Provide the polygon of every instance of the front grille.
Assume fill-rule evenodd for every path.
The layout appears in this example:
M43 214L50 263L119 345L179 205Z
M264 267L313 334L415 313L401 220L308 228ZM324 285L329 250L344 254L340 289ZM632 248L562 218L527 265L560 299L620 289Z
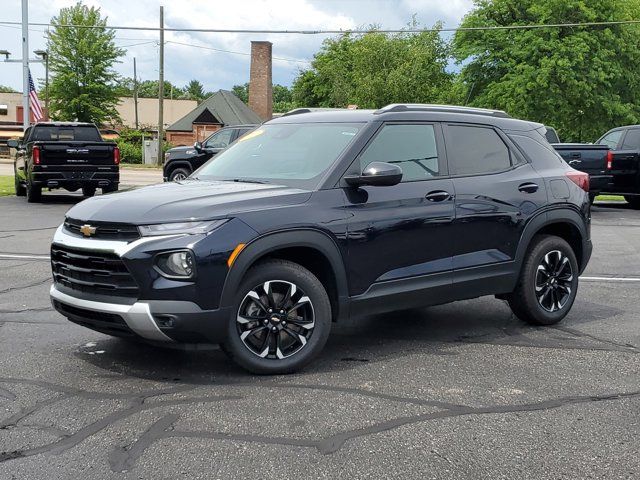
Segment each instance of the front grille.
M96 228L95 233L90 236L90 238L109 240L118 240L131 241L140 238L140 233L135 225L115 223L97 222L86 222L70 218L66 218L64 222L64 228L70 233L80 236L84 236L80 230L83 225L88 224Z
M124 320L120 315L93 311L68 305L54 299L54 307L71 321L77 324L106 334L118 336L134 336L135 334L128 326Z
M110 253L83 250L70 248L53 244L51 250L51 259L54 281L68 288L86 293L130 297L137 297L139 292L138 286L123 262L117 255Z

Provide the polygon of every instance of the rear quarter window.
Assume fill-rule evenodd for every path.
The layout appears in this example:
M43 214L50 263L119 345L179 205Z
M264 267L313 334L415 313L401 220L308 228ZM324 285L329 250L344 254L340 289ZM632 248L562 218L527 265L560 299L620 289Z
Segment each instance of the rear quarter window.
M547 142L543 143L527 136L521 135L510 134L509 137L524 153L533 163L540 162L547 164L552 164L565 163L562 158Z

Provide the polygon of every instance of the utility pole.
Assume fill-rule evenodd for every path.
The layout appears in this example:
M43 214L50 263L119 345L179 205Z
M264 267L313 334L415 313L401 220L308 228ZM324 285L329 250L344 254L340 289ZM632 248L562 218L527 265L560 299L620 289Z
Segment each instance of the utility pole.
M133 72L134 76L133 81L133 94L134 100L135 122L135 128L137 131L139 127L138 108L138 93L137 74L136 63L136 59L134 56L133 61Z
M30 121L29 86L29 58L28 35L28 0L22 0L22 53L23 75L23 128L25 131L29 127Z
M157 164L161 166L163 158L163 111L164 89L164 11L163 6L160 6L160 25L159 64L159 91L158 95L159 101L158 137L158 145Z

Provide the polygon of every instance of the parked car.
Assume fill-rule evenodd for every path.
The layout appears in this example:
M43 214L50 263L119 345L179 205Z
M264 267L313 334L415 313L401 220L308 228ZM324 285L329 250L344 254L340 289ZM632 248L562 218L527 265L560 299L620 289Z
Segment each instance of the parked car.
M591 144L557 143L552 145L561 157L571 166L576 169L589 174L590 180L590 200L593 201L597 195L610 190L613 177L612 170L613 153L607 145Z
M610 172L612 176L611 182L603 192L618 195L623 195L633 208L640 209L640 125L629 125L610 130L597 140L596 144L610 148L612 152L610 156Z
M53 189L62 188L72 192L81 189L85 196L93 196L97 188L101 188L104 193L117 191L119 183L119 171L120 155L118 147L112 142L105 142L96 126L89 123L65 122L42 122L29 127L21 140L10 140L7 145L17 149L14 159L14 173L16 196L26 196L28 202L38 202L43 188Z
M591 255L588 175L570 168L547 144L544 125L514 119L499 111L423 105L391 105L376 111L366 110L303 113L272 119L207 163L185 181L160 184L81 203L70 209L54 236L51 252L54 283L50 289L54 307L71 321L111 335L141 338L158 343L221 343L228 356L250 372L287 373L305 366L319 354L328 338L332 323L355 317L490 295L506 300L517 317L535 325L552 325L564 319L575 301L579 278Z
M171 148L165 153L163 171L164 181L178 181L183 180L207 161L243 135L256 128L256 125L239 125L237 126L225 127L215 132L211 135L203 142L197 142L191 147L184 146Z

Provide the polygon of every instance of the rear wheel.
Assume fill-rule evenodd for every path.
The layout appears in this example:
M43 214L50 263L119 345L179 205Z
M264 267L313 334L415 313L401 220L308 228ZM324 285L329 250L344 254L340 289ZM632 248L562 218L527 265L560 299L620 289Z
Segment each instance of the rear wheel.
M21 183L18 177L14 171L14 178L15 190L16 196L20 196L21 197L26 195L26 190L25 186Z
M169 181L181 181L186 179L191 173L190 171L185 168L177 168L173 170L172 171L169 176Z
M112 184L107 187L103 187L102 190L102 194L111 193L118 191L119 184L118 186L117 182L116 184Z
M574 302L577 293L579 269L574 252L567 242L559 237L547 235L541 235L535 237L527 253L517 286L513 293L508 295L507 299L514 314L523 321L537 325L550 325L560 322L569 312Z
M249 271L238 290L235 305L235 313L230 320L227 339L222 347L231 359L250 372L261 374L278 374L294 372L309 363L323 348L329 335L331 324L331 308L327 292L319 280L309 271L297 264L283 260L272 260L259 263Z
M27 181L26 191L27 203L35 203L40 201L41 199L42 188L39 186L34 186L29 178Z
M624 196L625 200L629 203L632 208L636 209L640 209L640 196Z
M96 187L94 186L83 186L82 188L82 192L83 196L87 197L91 197L95 195L96 189Z

